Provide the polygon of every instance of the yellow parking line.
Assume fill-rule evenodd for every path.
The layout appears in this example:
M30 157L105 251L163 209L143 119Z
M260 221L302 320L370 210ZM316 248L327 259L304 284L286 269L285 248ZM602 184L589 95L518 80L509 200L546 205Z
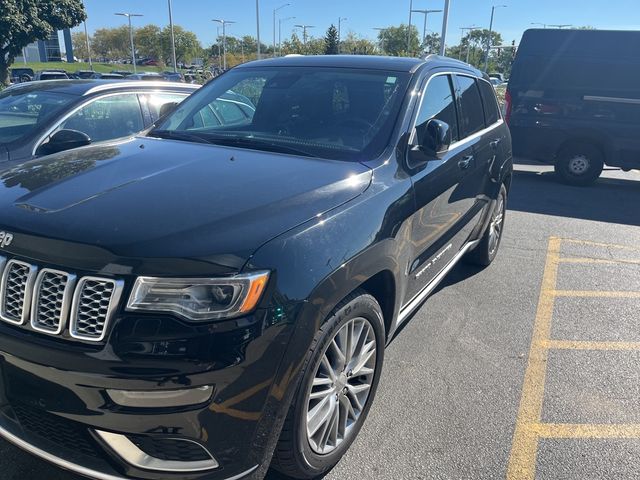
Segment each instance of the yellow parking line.
M540 423L544 392L544 387L546 371L547 351L543 343L549 339L554 301L554 292L556 285L561 239L552 236L549 241L545 266L533 332L528 362L524 378L523 389L515 430L507 474L507 480L521 480L534 478L538 439L537 433L531 429L531 425Z
M550 349L560 349L583 350L600 350L627 351L640 350L640 342L613 342L591 341L556 340L547 340L542 342L542 347Z
M579 264L602 264L615 265L619 264L640 265L640 260L628 259L608 259L594 258L572 257L559 258L560 263Z
M569 243L585 245L589 246L602 247L613 248L627 250L636 251L640 251L640 248L626 245L613 244L598 242L580 240L565 238L561 238L560 240L565 243Z
M591 438L595 439L614 438L640 438L640 424L556 424L540 423L530 425L531 430L537 435L542 438Z
M607 298L640 298L640 292L636 291L590 291L568 290L551 290L549 293L554 296L559 297L584 297Z

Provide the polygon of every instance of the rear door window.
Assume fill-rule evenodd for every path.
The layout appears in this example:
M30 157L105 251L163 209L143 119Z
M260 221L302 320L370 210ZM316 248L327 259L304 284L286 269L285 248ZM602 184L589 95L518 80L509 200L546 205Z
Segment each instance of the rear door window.
M460 118L461 136L464 138L484 129L485 127L485 121L482 101L478 87L474 78L462 75L456 75L458 83L461 112Z
M500 116L497 101L493 86L489 82L482 80L478 80L484 108L486 126L490 126L497 122L500 118Z

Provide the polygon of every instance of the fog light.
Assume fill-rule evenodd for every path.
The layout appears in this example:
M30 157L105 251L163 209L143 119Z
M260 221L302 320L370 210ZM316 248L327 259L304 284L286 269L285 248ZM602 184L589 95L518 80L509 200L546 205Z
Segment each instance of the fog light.
M161 391L156 390L152 391L132 391L108 389L107 392L110 398L118 405L127 407L144 408L178 407L196 405L210 401L213 391L213 386L204 386L197 388Z

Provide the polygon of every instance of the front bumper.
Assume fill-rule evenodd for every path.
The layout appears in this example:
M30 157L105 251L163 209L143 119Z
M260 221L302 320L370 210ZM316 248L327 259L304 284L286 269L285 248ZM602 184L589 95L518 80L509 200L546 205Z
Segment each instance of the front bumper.
M287 352L293 326L294 310L279 307L276 316L271 308L260 310L251 316L210 326L189 326L173 318L148 315L117 319L108 343L88 346L47 337L0 323L0 435L12 443L61 467L92 478L111 480L125 478L153 479L226 480L252 477L269 462L270 447L278 438L277 420L286 413L286 392L293 383ZM100 432L115 433L126 439L182 440L197 443L215 458L216 467L184 472L140 467L113 448ZM106 390L151 391L195 388L208 385L214 386L210 402L194 406L135 408L116 405Z

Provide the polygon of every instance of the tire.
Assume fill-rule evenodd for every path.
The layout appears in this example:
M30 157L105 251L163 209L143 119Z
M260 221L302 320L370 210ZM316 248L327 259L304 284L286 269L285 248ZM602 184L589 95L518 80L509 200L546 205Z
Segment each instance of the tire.
M491 264L496 257L500 244L504 228L504 223L506 215L507 191L505 185L502 184L491 215L491 219L489 225L486 229L478 245L467 255L465 259L467 263L483 266L487 266Z
M375 395L383 362L385 342L385 328L381 309L375 298L359 289L341 302L318 331L309 350L298 389L294 396L275 451L271 467L290 478L307 479L318 477L334 467L351 445L364 423ZM356 352L361 345L362 361L368 356L368 361L363 364L357 361L356 355L343 370L344 363L338 352L344 350L350 326L354 327L352 337L363 341L356 342ZM329 365L336 379L330 378ZM322 417L333 421L321 422ZM323 447L325 436L327 440Z
M572 144L563 148L559 154L554 165L555 171L562 181L567 184L577 186L586 186L595 182L600 175L604 167L604 159L600 150L594 146L589 144Z

